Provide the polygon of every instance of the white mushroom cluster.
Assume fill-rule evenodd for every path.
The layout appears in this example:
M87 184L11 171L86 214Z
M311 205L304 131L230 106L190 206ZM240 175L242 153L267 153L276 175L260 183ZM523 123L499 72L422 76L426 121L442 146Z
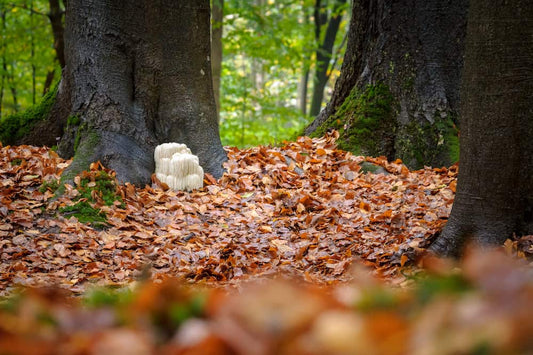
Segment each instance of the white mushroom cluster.
M160 181L166 183L172 190L183 190L190 191L194 189L198 189L203 187L203 181L204 173L203 168L199 165L199 161L198 157L192 154L190 149L185 144L173 143L165 143L156 147L154 154L156 170L155 172L157 177Z

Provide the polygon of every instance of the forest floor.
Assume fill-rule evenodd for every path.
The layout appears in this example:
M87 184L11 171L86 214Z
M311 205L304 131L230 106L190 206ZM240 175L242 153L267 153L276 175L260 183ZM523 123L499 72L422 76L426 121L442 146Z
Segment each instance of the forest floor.
M65 353L119 349L165 349L174 353L200 353L211 350L219 354L316 353L396 353L443 354L486 346L518 353L533 346L527 335L533 328L533 285L530 266L523 267L499 255L477 254L464 261L465 276L460 276L443 262L424 257L424 250L440 231L452 210L458 166L410 171L399 161L388 163L386 159L356 156L335 148L335 133L319 139L300 138L281 147L227 148L226 174L218 181L207 175L202 189L191 192L173 192L155 180L151 186L112 185L118 200L112 202L94 192L88 199L81 190L96 186L103 171L113 178L113 172L96 163L58 198L54 198L53 186L69 163L49 149L29 146L0 147L0 295L16 294L21 286L55 287L31 291L15 308L9 300L0 303L0 345L14 353L53 350L60 344L69 347ZM503 250L516 259L528 260L533 253L533 236L507 242ZM116 308L84 313L69 305L73 302L69 295L99 294L84 299ZM91 207L101 211L102 223L83 223L74 216L78 202L90 201ZM466 292L474 289L477 296L466 301L435 301L426 294ZM423 273L421 266L437 272L439 279L427 285L413 281ZM502 280L511 275L519 275L504 293L492 274L499 274ZM503 305L505 295L517 300L504 313L487 309ZM469 340L446 341L465 332L464 322L475 330ZM38 334L36 342L23 343L30 331ZM197 292L201 287L207 294L199 306ZM150 326L137 318L150 313ZM468 311L460 310L474 300L478 305ZM427 352L442 342L443 352ZM136 315L124 316L124 303ZM94 291L103 286L113 286L115 291ZM272 278L286 280L260 287ZM83 331L87 335L72 340L72 334ZM43 308L51 324L41 321ZM423 330L429 321L437 324L430 330ZM345 313L357 303L357 313ZM448 312L456 312L459 316L450 320ZM483 325L497 318L496 326ZM139 288L134 298L128 290ZM491 270L498 263L503 271ZM123 301L124 294L136 300ZM453 331L445 332L450 323Z

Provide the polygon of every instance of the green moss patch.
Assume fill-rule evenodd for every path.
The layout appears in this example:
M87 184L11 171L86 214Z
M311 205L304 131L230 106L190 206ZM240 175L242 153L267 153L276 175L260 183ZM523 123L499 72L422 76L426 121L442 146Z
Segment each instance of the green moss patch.
M121 197L117 192L116 180L105 171L99 170L100 171L83 172L77 189L80 194L72 201L76 202L72 205L60 208L59 212L66 216L74 215L81 223L88 223L96 227L106 227L107 217L105 212L97 207L102 204L108 206L114 205L115 201L119 201L121 206L125 207Z
M59 82L46 94L45 94L40 102L23 111L7 116L0 121L0 141L4 145L11 145L16 143L20 139L29 133L36 123L47 118L55 102L59 83Z
M59 188L59 181L57 180L52 180L48 181L44 181L42 185L39 188L39 192L44 193L49 190L50 191L53 193Z
M354 87L351 92L337 112L332 116L310 136L314 137L321 136L330 129L338 130L340 134L337 144L339 148L346 150L358 155L380 156L384 155L391 159L394 157L394 139L397 125L396 120L396 102L388 87L381 83L373 85L367 85L363 91Z
M456 163L459 159L459 132L451 116L445 118L435 117L435 123L422 125L414 121L400 128L399 129L397 140L397 155L401 159L412 169L417 169L422 168L426 165L433 166L448 166Z

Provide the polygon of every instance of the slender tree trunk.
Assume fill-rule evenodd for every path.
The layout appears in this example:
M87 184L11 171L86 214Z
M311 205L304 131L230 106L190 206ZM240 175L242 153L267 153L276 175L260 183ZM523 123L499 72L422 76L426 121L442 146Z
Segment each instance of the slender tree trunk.
M2 62L3 70L3 75L5 78L8 86L11 92L13 103L13 108L15 112L18 112L18 108L17 91L13 81L13 76L8 69L6 57L6 49L5 38L3 38L3 64ZM6 30L6 14L4 10L2 13L2 27L4 34Z
M309 74L310 74L308 65L304 64L302 71L304 71L300 80L299 95L300 101L299 99L300 109L301 111L304 116L307 115L307 100L308 90Z
M58 98L59 106L70 104L70 114L78 116L82 123L65 134L59 147L60 154L67 155L75 148L74 161L65 172L63 179L68 180L97 160L116 171L119 180L141 185L149 182L154 169L153 151L157 144L168 142L184 143L198 156L205 171L217 177L223 174L222 162L227 158L220 142L211 74L210 49L210 21L209 0L156 0L129 1L125 0L69 0L66 13L65 50L66 65ZM61 93L70 94L70 100L62 100Z
M30 13L30 50L31 48L30 56L31 60L32 78L32 102L34 106L36 102L36 75L35 54L34 31L34 23L33 18L34 14L31 10ZM30 8L33 10L33 1L31 1L30 4Z
M299 85L299 102L300 108L302 115L306 116L308 111L307 109L308 101L308 95L309 81L310 71L311 53L309 57L305 59L302 66L302 74ZM306 28L310 22L310 14L307 9L306 1L304 0L302 2L303 8L302 19ZM307 50L304 51L307 52Z
M61 8L59 0L49 0L49 5L50 11L48 15L51 24L54 41L54 48L56 53L56 57L62 69L65 67L65 58L64 37L64 33L63 18L64 12Z
M55 70L51 70L47 72L46 78L43 87L43 91L42 95L44 96L49 91L54 79L55 74Z
M330 102L305 131L309 135L316 131L324 131L331 127L334 118L342 120L348 116L336 117L337 113L344 113L341 109L355 102L368 85L374 86L380 83L388 87L393 96L391 106L395 112L396 127L392 133L392 150L380 154L401 158L410 168L420 168L425 165L436 166L449 165L455 161L458 141L455 125L458 121L460 77L468 0L445 1L439 0L352 0L352 13L347 46L340 76L337 80ZM350 147L351 131L347 130L341 134L340 140ZM354 122L341 122L340 127L352 127ZM366 151L358 146L349 148L355 152ZM376 140L381 141L389 138L383 137Z
M0 118L2 117L2 113L4 93L6 74L6 55L5 34L4 36L5 30L5 17L6 15L4 5L2 4L0 8L0 16L2 23L2 73L0 87Z
M320 111L324 95L324 89L328 80L328 68L330 68L330 61L332 57L335 40L342 18L341 8L346 2L346 0L335 0L334 6L329 21L325 10L326 6L322 0L316 0L315 7L315 36L319 47L316 52L316 66L313 83L313 88L310 111L310 116L317 116ZM327 23L327 28L323 40L321 40L322 29Z
M18 112L19 108L17 94L17 90L14 81L13 74L8 72L7 79L8 83L11 93L13 102L13 106L14 112ZM6 65L3 69L7 71L7 66Z
M217 110L217 115L220 119L220 87L222 63L223 47L222 40L223 32L224 0L212 0L212 10L211 33L211 54L212 64L213 86L215 99Z
M476 242L483 245L499 245L514 234L533 234L533 35L533 4L530 0L496 1L471 0L470 5L465 61L462 83L462 121L460 169L456 196L450 218L441 235L430 248L442 256L458 256L466 242Z

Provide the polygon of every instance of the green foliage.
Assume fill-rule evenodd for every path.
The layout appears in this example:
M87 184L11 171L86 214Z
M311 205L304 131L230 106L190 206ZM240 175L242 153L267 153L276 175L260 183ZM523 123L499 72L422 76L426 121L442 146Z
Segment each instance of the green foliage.
M425 304L431 301L438 296L460 294L471 291L473 288L471 284L465 279L463 275L457 274L452 274L444 276L435 276L420 278L417 285L417 292L416 292L418 300L423 304Z
M56 79L59 77L60 69L55 59L54 42L50 22L47 16L49 9L49 2L45 0L0 0L0 14L4 16L0 20L2 31L0 50L0 75L3 79L4 85L3 95L0 103L1 113L0 122L6 116L25 110L39 101L42 95L47 75L53 71L57 74Z
M169 317L174 326L178 326L180 325L189 318L198 317L204 313L206 302L207 301L205 295L201 294L197 294L192 297L187 301L172 303L169 308Z
M409 297L404 293L392 288L385 287L384 285L376 285L367 287L361 290L361 294L354 306L359 310L365 312L370 312L378 310L403 309L407 309L426 305L438 298L461 297L474 290L472 282L468 280L461 273L451 273L443 275L429 275L425 272L421 272L414 276L408 276L414 283L410 293Z
M388 288L382 287L368 287L363 292L360 299L355 306L358 309L362 311L369 311L387 309L392 309L398 307L400 304L400 300L394 290Z
M16 159L11 160L11 162L10 162L12 166L19 166L21 165L23 160L19 158L14 158Z
M46 94L38 104L32 106L21 112L12 114L8 116L3 116L0 122L0 142L6 145L8 144L12 144L31 131L32 127L39 121L47 118L50 111L55 102L58 86L57 82L52 89Z
M121 202L121 206L124 207L121 197L116 194L116 186L113 178L103 171L98 171L93 179L85 178L80 180L80 185L78 186L79 196L75 199L76 203L72 205L60 208L60 212L65 215L74 215L81 223L89 223L96 227L104 227L107 220L105 212L95 206L97 201L93 198L93 193L97 194L107 206L111 206L117 201Z
M128 288L120 288L110 286L106 287L101 287L95 288L84 294L82 298L82 302L84 306L91 308L97 308L105 306L109 306L113 307L127 305L131 303L133 299L133 292Z
M332 116L313 133L312 136L322 136L328 129L335 129L339 131L340 135L338 142L338 147L356 154L375 156L383 155L387 153L384 147L384 137L393 136L396 130L396 121L395 116L396 110L394 97L387 86L381 83L374 85L368 85L362 92L354 87L349 95L333 117Z
M241 147L259 145L276 144L295 137L311 119L302 113L299 103L300 97L298 93L304 73L314 69L314 53L317 47L314 35L312 16L315 1L307 0L302 1L286 0L264 2L260 5L253 2L237 0L230 0L224 2L224 54L221 79L221 94L220 131L223 144ZM347 26L348 19L344 18L339 33L337 46L340 47L343 32ZM330 81L331 86L339 69L335 69ZM338 57L343 58L340 51ZM338 61L337 68L342 63Z
M23 299L23 295L20 291L16 291L8 296L9 297L0 297L0 311L5 311L9 313L16 313L18 310Z
M312 82L312 74L316 64L315 53L317 46L314 30L313 11L315 0L296 1L288 0L253 2L238 0L226 0L224 4L224 18L223 59L221 85L221 114L220 127L223 144L243 147L261 144L275 144L295 137L310 120L300 109L298 92L305 72L309 74L308 93L310 97ZM6 14L2 49L7 69L0 68L0 72L6 83L4 94L0 103L1 114L0 121L4 121L8 115L29 107L42 91L47 73L60 71L54 59L53 38L47 15L50 6L46 0L22 0L18 1L0 0L0 13ZM338 59L330 77L329 86L333 85L342 63L342 37L348 26L349 17L344 16L335 46ZM25 124L31 120L12 116L3 139L15 140L13 133L23 127L30 128ZM74 116L69 119L69 125L78 127L80 119ZM333 10L333 1L320 11L327 11L330 15ZM30 117L43 117L44 112L34 113ZM21 137L25 132L21 131L16 134ZM16 94L12 95L11 86ZM326 90L326 97L331 90Z

